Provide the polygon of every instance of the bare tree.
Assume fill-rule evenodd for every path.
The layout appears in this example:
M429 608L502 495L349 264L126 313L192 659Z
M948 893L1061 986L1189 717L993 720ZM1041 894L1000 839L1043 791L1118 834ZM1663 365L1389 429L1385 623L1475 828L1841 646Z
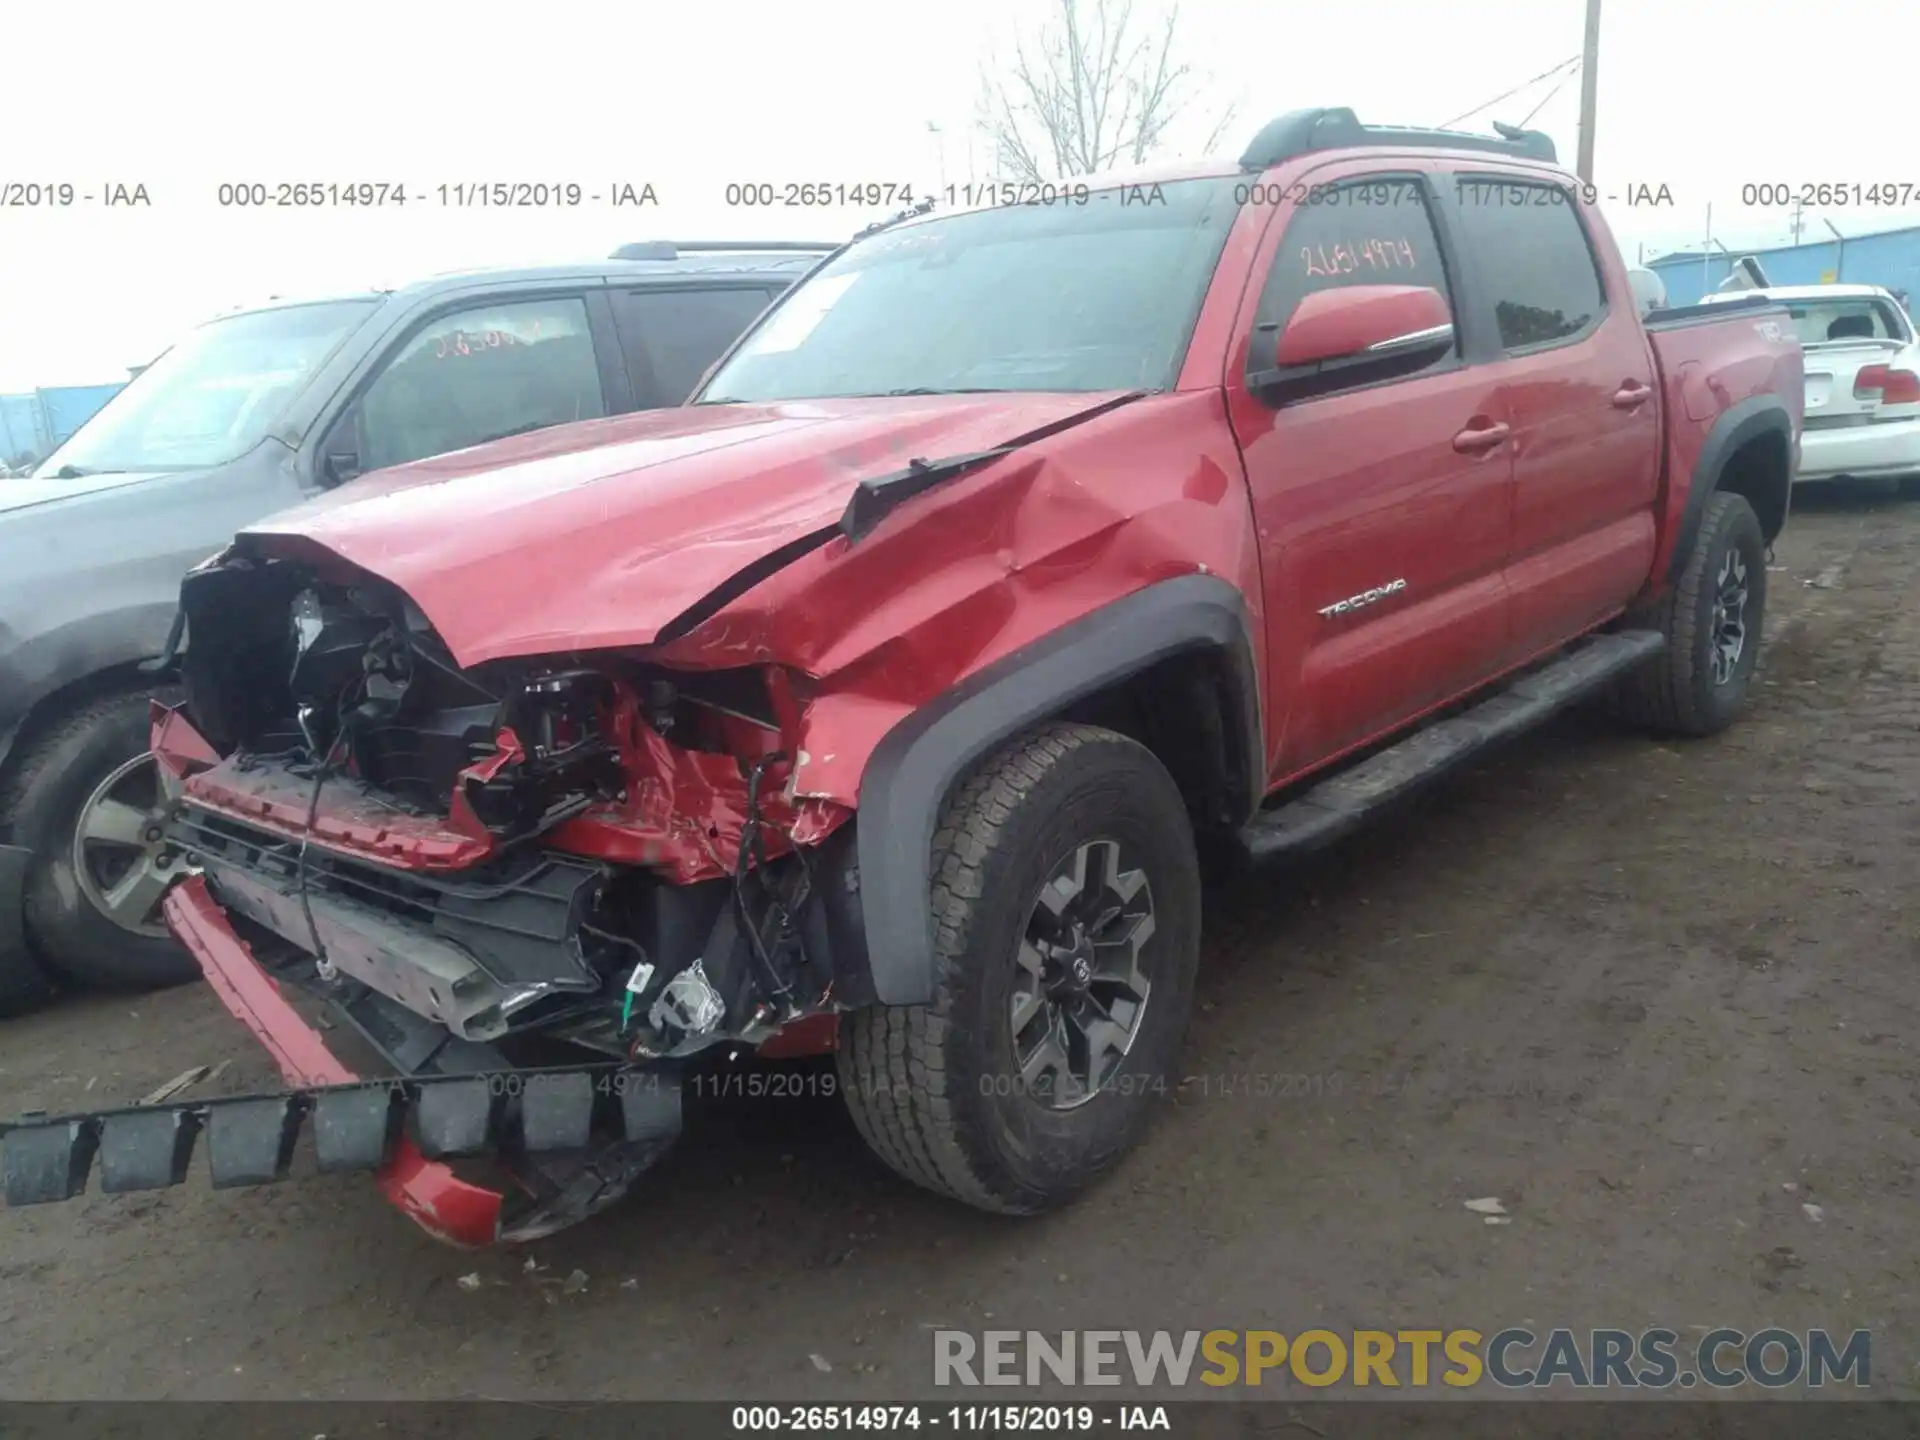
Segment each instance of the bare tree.
M1201 84L1189 65L1176 57L1178 5L1169 6L1159 27L1137 19L1132 0L1048 0L1053 12L1034 34L1017 39L1011 65L990 65L984 74L978 122L992 146L999 179L1041 182L1149 161L1167 144L1169 127L1190 107ZM1235 116L1237 105L1228 103L1214 118L1204 149L1211 151Z

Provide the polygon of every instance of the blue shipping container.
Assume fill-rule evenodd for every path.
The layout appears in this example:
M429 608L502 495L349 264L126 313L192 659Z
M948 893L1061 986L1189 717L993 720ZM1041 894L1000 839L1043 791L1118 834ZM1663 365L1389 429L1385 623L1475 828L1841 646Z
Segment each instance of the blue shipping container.
M125 381L110 384L83 386L50 387L37 390L55 445L64 442L124 387Z
M44 387L25 394L0 395L0 462L10 463L22 456L43 459L74 433L124 387L125 381L108 384L85 386Z
M33 394L20 395L0 395L0 462L11 464L23 457L42 457L52 448L50 438L45 429L42 410Z
M1867 235L1757 251L1683 252L1660 257L1648 264L1661 277L1670 306L1690 305L1712 292L1730 275L1733 264L1744 255L1754 255L1773 285L1809 285L1825 283L1869 284L1907 293L1910 303L1920 303L1920 226Z

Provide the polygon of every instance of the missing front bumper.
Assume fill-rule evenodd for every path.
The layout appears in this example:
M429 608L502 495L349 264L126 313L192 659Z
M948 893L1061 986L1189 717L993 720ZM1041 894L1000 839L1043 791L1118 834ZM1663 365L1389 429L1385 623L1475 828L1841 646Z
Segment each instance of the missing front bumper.
M460 1246L535 1239L605 1208L670 1147L680 1130L680 1089L676 1074L606 1065L547 1071L498 1070L365 1081L332 1053L231 926L200 877L179 883L164 901L169 928L195 956L223 1005L267 1047L291 1089L287 1093L179 1103L56 1117L32 1116L0 1128L6 1198L11 1205L55 1202L80 1196L97 1170L103 1194L183 1184L200 1136L207 1137L210 1175L216 1188L271 1183L287 1176L302 1129L310 1130L318 1169L372 1171L386 1196L432 1235ZM462 1179L448 1162L473 1155L501 1159L528 1197L517 1214L508 1213L503 1192Z

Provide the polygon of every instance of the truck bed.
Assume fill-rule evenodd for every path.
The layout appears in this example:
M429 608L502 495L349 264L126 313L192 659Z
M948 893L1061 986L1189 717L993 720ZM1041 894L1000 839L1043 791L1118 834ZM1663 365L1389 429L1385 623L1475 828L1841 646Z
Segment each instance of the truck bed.
M1658 374L1664 418L1661 512L1665 519L1653 574L1662 575L1674 552L1691 479L1709 447L1728 443L1740 426L1742 407L1771 407L1778 401L1788 405L1793 421L1793 450L1789 463L1797 464L1804 405L1803 355L1784 306L1757 296L1754 300L1725 302L1653 312L1644 324Z

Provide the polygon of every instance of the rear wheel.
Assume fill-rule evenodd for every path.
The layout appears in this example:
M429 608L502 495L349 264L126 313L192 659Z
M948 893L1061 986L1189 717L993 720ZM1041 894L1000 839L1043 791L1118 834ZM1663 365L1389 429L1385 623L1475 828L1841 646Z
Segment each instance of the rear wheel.
M1186 806L1174 782L1150 751L1128 738L1089 726L1057 724L1010 744L983 763L947 801L933 846L934 998L927 1006L879 1007L851 1016L838 1057L841 1088L858 1128L879 1157L909 1180L981 1208L1010 1213L1033 1213L1068 1201L1115 1164L1137 1138L1156 1097L1165 1095L1190 1009L1201 927L1198 864Z
M139 694L104 697L72 713L31 744L21 759L0 811L10 817L13 843L32 851L25 886L25 924L34 951L49 968L82 983L113 989L146 989L197 979L198 965L168 934L159 915L159 900L178 873L178 859L164 842L161 826L168 800L149 752L148 696Z
M1632 622L1663 631L1669 643L1663 652L1623 679L1614 697L1617 710L1625 719L1661 734L1698 737L1715 733L1730 725L1744 706L1760 648L1766 595L1766 545L1757 517L1744 496L1722 492L1709 499L1695 542L1677 581L1662 600Z

